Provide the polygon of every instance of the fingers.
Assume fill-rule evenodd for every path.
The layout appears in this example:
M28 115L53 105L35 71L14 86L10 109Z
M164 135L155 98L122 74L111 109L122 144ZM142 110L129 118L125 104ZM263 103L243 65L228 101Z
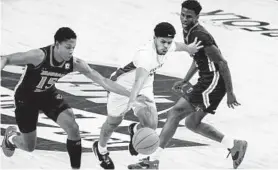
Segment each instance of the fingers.
M202 41L198 41L196 44L196 46L199 46L200 45Z
M227 103L228 107L234 109L235 106L240 106L241 104L236 101L232 102L231 103L229 102Z
M201 46L197 46L197 48L198 50L204 47L203 45L199 45ZM199 40L199 42L200 42L200 41Z
M198 39L196 36L193 42L195 45Z

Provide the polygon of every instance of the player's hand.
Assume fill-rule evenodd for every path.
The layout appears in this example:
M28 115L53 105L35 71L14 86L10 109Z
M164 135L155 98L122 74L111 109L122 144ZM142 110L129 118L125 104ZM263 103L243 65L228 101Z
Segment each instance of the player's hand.
M234 93L232 92L228 92L227 95L227 104L229 108L233 108L233 110L235 106L238 106L242 104L238 103L238 101L237 101Z
M143 107L144 105L144 104L136 100L131 100L128 102L127 111L126 112L132 109L134 109L138 107Z
M137 99L135 100L141 103L145 103L146 102L151 103L155 102L144 95L138 95Z
M183 93L183 89L185 85L186 87L187 83L182 80L180 81L175 82L172 88L172 90L178 93Z
M197 36L192 43L188 44L188 52L191 56L192 55L198 52L199 50L199 49L203 48L203 45L200 45L201 41L198 41Z

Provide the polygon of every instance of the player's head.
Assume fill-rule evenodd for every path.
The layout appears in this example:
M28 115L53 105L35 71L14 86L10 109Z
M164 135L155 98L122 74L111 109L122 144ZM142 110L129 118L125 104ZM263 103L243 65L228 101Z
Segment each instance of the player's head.
M176 33L175 28L170 23L166 22L162 22L158 24L157 24L154 30L154 40L156 47L157 53L160 55L165 55L171 46L172 43Z
M77 37L74 31L71 29L67 27L62 27L58 29L54 36L55 46L57 49L58 55L63 59L67 61L68 60L73 57L72 56L73 52L76 45L76 39Z
M202 8L199 2L195 0L187 0L183 2L181 6L181 11L180 18L183 29L189 30L187 29L189 29L193 26L198 22L199 14L202 9Z

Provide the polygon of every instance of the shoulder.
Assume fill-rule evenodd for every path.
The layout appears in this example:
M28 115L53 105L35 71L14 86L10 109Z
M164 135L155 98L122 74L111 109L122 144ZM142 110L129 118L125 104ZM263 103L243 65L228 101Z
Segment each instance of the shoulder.
M27 51L27 54L26 54L30 64L34 64L32 65L36 66L43 62L45 58L46 57L44 52L40 49L34 49Z
M202 43L201 44L205 46L211 45L215 45L215 43L214 39L210 33L206 30L204 28L200 28L200 29L193 30L190 34L189 38L189 42L193 42L196 37L199 40L197 41L202 41Z

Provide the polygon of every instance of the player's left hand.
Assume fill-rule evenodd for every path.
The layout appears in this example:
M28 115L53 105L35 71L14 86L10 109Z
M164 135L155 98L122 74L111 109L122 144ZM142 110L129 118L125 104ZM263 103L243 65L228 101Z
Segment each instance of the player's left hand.
M192 43L188 44L188 52L191 56L192 55L198 52L199 50L199 49L203 48L203 45L200 45L201 41L198 41L197 36Z
M233 108L233 110L235 106L237 106L241 105L236 99L235 94L232 92L228 92L227 95L227 104L229 108Z
M128 111L132 109L134 109L138 107L143 107L144 105L144 104L136 100L131 100L128 102L127 111Z

